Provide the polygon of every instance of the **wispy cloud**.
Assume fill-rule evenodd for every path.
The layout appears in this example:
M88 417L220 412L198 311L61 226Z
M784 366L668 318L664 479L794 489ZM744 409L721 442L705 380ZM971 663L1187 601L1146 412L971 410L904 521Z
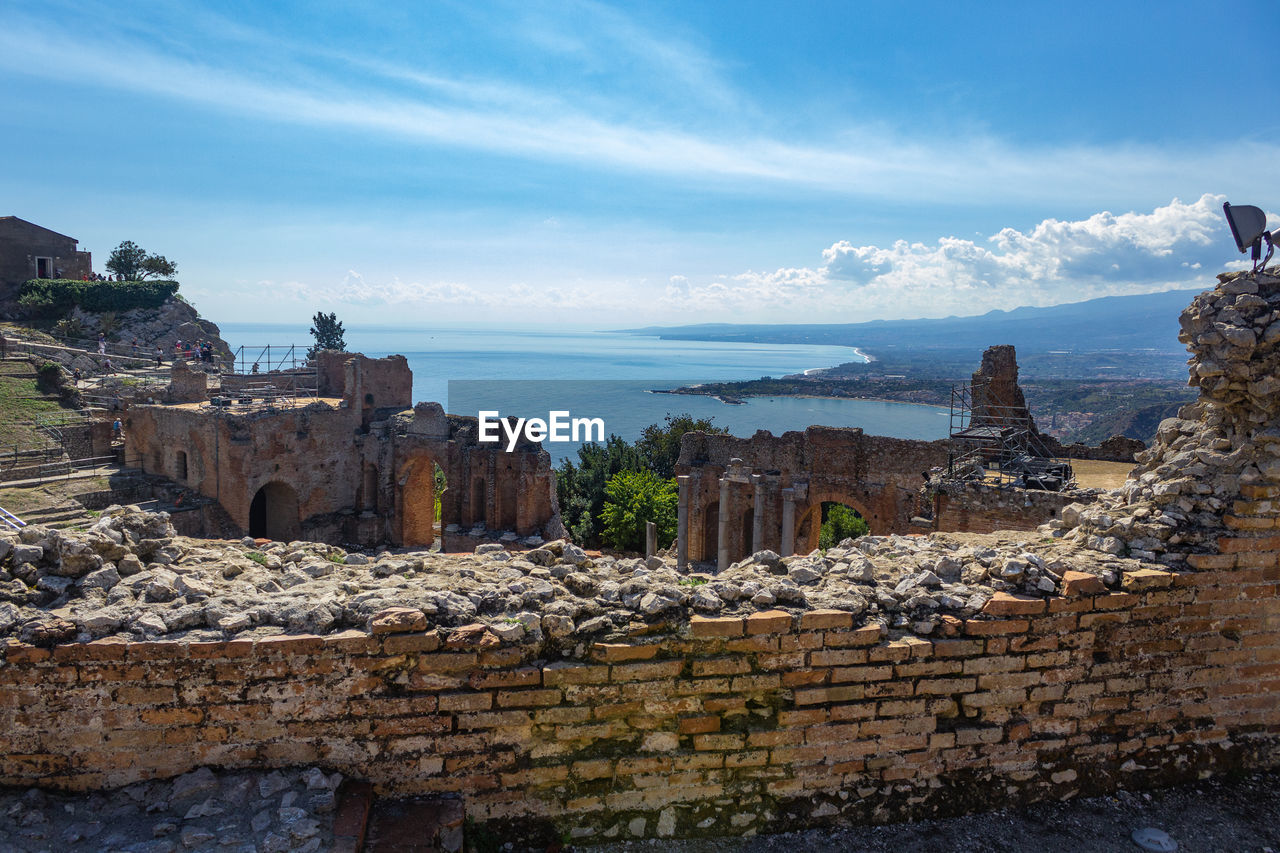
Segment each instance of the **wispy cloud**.
M364 75L336 75L331 66L293 58L291 50L255 63L215 62L202 52L116 33L51 32L59 23L12 14L0 34L0 68L10 75L29 75L157 97L251 119L353 131L378 140L398 140L407 145L440 146L568 164L578 168L651 174L721 185L736 192L752 186L789 186L861 197L953 203L1022 200L1075 203L1102 193L1150 197L1165 187L1189 184L1226 189L1248 185L1249 163L1276 161L1280 146L1257 141L1175 149L1144 145L1020 147L989 136L936 140L908 137L885 127L829 127L818 139L801 141L770 135L765 127L744 126L734 106L746 101L712 59L679 40L660 38L617 10L584 1L578 8L591 21L592 48L635 57L642 77L660 68L686 92L695 92L713 121L673 123L651 114L636 122L623 119L642 98L603 91L569 101L555 92L504 80L479 80L353 57L345 60L366 70ZM236 24L222 37L247 42L270 39Z

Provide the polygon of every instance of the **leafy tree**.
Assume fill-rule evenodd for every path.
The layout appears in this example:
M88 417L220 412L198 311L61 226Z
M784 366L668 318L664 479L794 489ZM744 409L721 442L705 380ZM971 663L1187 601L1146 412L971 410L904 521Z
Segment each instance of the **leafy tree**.
M687 413L676 415L667 414L664 425L652 424L644 429L636 446L643 465L661 478L669 478L675 476L675 468L679 455L681 438L685 433L698 431L716 434L728 434L728 429L715 426L710 418L695 419Z
M658 547L668 547L677 535L678 490L674 480L656 476L652 471L640 471L620 471L608 480L605 491L605 501L601 515L602 526L601 537L606 544L621 550L642 551L645 545L645 526L650 520L657 525Z
M140 281L152 276L171 279L177 274L177 265L161 255L148 253L132 241L124 241L112 251L105 266L109 272L120 275L126 280Z
M338 320L335 313L317 312L313 318L310 333L317 343L308 350L307 358L312 358L321 350L333 350L345 352L344 331L342 322Z
M621 471L637 471L641 469L639 454L633 446L615 434L609 436L604 445L593 443L586 444L579 449L577 467L567 458L557 471L557 497L564 523L574 541L589 547L599 546L600 516L604 506L606 485L610 478Z
M833 547L846 538L856 538L869 534L869 526L857 511L843 504L832 502L825 502L822 506L822 522L819 533L819 548L826 549Z

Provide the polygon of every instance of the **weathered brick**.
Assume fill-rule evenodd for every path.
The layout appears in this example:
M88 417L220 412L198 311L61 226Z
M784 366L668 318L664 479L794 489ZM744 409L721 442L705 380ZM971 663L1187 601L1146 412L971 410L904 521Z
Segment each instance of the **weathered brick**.
M1170 572L1152 569L1138 569L1121 573L1121 588L1129 592L1136 592L1154 589L1162 589L1171 586L1173 577Z
M1105 584L1100 576L1091 573L1072 570L1063 571L1061 588L1063 596L1072 597L1105 594L1106 590Z
M639 663L615 665L611 667L611 680L615 682L638 681L647 681L680 676L685 663L681 660L670 660Z
M828 648L840 648L875 645L880 641L885 629L877 625L869 625L850 631L833 630L825 632L824 643Z
M593 654L599 660L609 663L626 661L649 660L656 656L658 649L658 645L639 645L597 643L593 647Z
M725 675L736 675L751 672L751 663L743 657L733 656L734 657L711 658L692 661L692 673L695 678L708 676Z
M848 612L830 609L819 609L802 613L800 622L802 630L850 629L853 623L853 614Z
M698 615L693 615L690 619L690 632L693 637L703 638L718 637L740 637L744 635L745 629L745 619L738 617L705 617Z
M677 731L681 734L699 734L720 732L720 717L713 715L705 715L696 717L688 717L680 719Z
M419 633L402 633L388 634L382 641L384 651L389 654L400 654L422 652L433 652L441 646L440 636L435 632L423 632Z
M415 608L397 607L392 607L383 610L373 616L370 622L370 629L373 634L382 634L406 632L419 632L425 630L427 626L426 616L422 611Z
M739 734L701 734L693 736L694 748L699 751L714 750L742 750L745 746L745 735Z
M784 633L791 630L793 619L790 613L778 610L760 611L750 615L746 619L746 632L751 635Z
M1002 620L989 620L967 619L964 627L965 633L974 636L996 636L1023 633L1029 631L1029 622L1024 619Z
M609 667L604 665L579 664L567 662L556 662L545 666L542 670L542 683L549 687L571 684L598 684L607 682L609 678Z
M983 607L982 613L993 616L1022 616L1042 614L1048 608L1043 598L1020 595L1013 595L1002 592L995 592Z

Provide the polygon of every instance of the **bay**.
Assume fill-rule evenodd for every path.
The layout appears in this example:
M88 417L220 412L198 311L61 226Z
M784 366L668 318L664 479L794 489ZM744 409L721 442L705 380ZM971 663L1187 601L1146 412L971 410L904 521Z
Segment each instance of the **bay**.
M793 397L747 397L743 405L730 405L708 397L650 393L689 384L789 375L864 358L852 347L820 345L677 341L621 333L572 330L412 329L389 327L363 327L345 331L346 348L374 357L404 354L413 373L413 402L438 401L452 414L475 416L482 410L547 420L549 411L565 411L575 418L601 418L607 434L615 433L633 442L645 426L662 421L668 413L708 417L737 436L749 436L761 428L777 434L814 425L861 428L871 434L929 440L946 437L949 424L946 409L893 402ZM304 324L220 323L223 337L234 350L242 346L249 361L262 360L261 347L295 345L298 357L304 355L311 339ZM554 462L575 457L580 442L545 442Z

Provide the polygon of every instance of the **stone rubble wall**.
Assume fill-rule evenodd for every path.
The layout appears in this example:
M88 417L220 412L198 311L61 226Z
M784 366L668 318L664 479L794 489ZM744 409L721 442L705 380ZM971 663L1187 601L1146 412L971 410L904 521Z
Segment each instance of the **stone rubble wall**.
M1280 278L1274 268L1266 272L1223 274L1216 289L1198 295L1180 317L1180 338L1191 351L1189 384L1200 389L1200 397L1161 424L1152 447L1137 456L1138 464L1123 487L1090 507L1066 507L1062 515L1063 532L1069 540L1091 549L1122 554L1180 569L1274 567L1280 509Z
M935 496L934 525L937 530L989 533L1001 530L1035 531L1046 519L1055 519L1066 505L1091 503L1096 497L1096 490L1076 490L1068 492L1054 492L1020 489L1003 489L981 484L962 483L955 492L945 491Z
M997 593L977 618L950 621L950 637L889 639L880 625L858 626L847 611L761 612L744 617L695 617L673 634L594 644L583 661L532 659L533 647L506 646L482 626L428 631L418 610L385 610L370 627L327 636L288 635L218 642L130 642L118 637L45 649L9 642L0 671L0 784L91 790L177 775L201 766L229 768L315 765L372 781L386 794L458 793L471 818L522 839L540 822L581 841L634 836L736 834L843 820L890 821L1161 784L1242 767L1274 765L1280 757L1280 626L1275 603L1280 571L1272 568L1175 574L1146 568L1123 573L1120 591L1108 592L1097 576L1069 576L1062 595L1041 599Z

